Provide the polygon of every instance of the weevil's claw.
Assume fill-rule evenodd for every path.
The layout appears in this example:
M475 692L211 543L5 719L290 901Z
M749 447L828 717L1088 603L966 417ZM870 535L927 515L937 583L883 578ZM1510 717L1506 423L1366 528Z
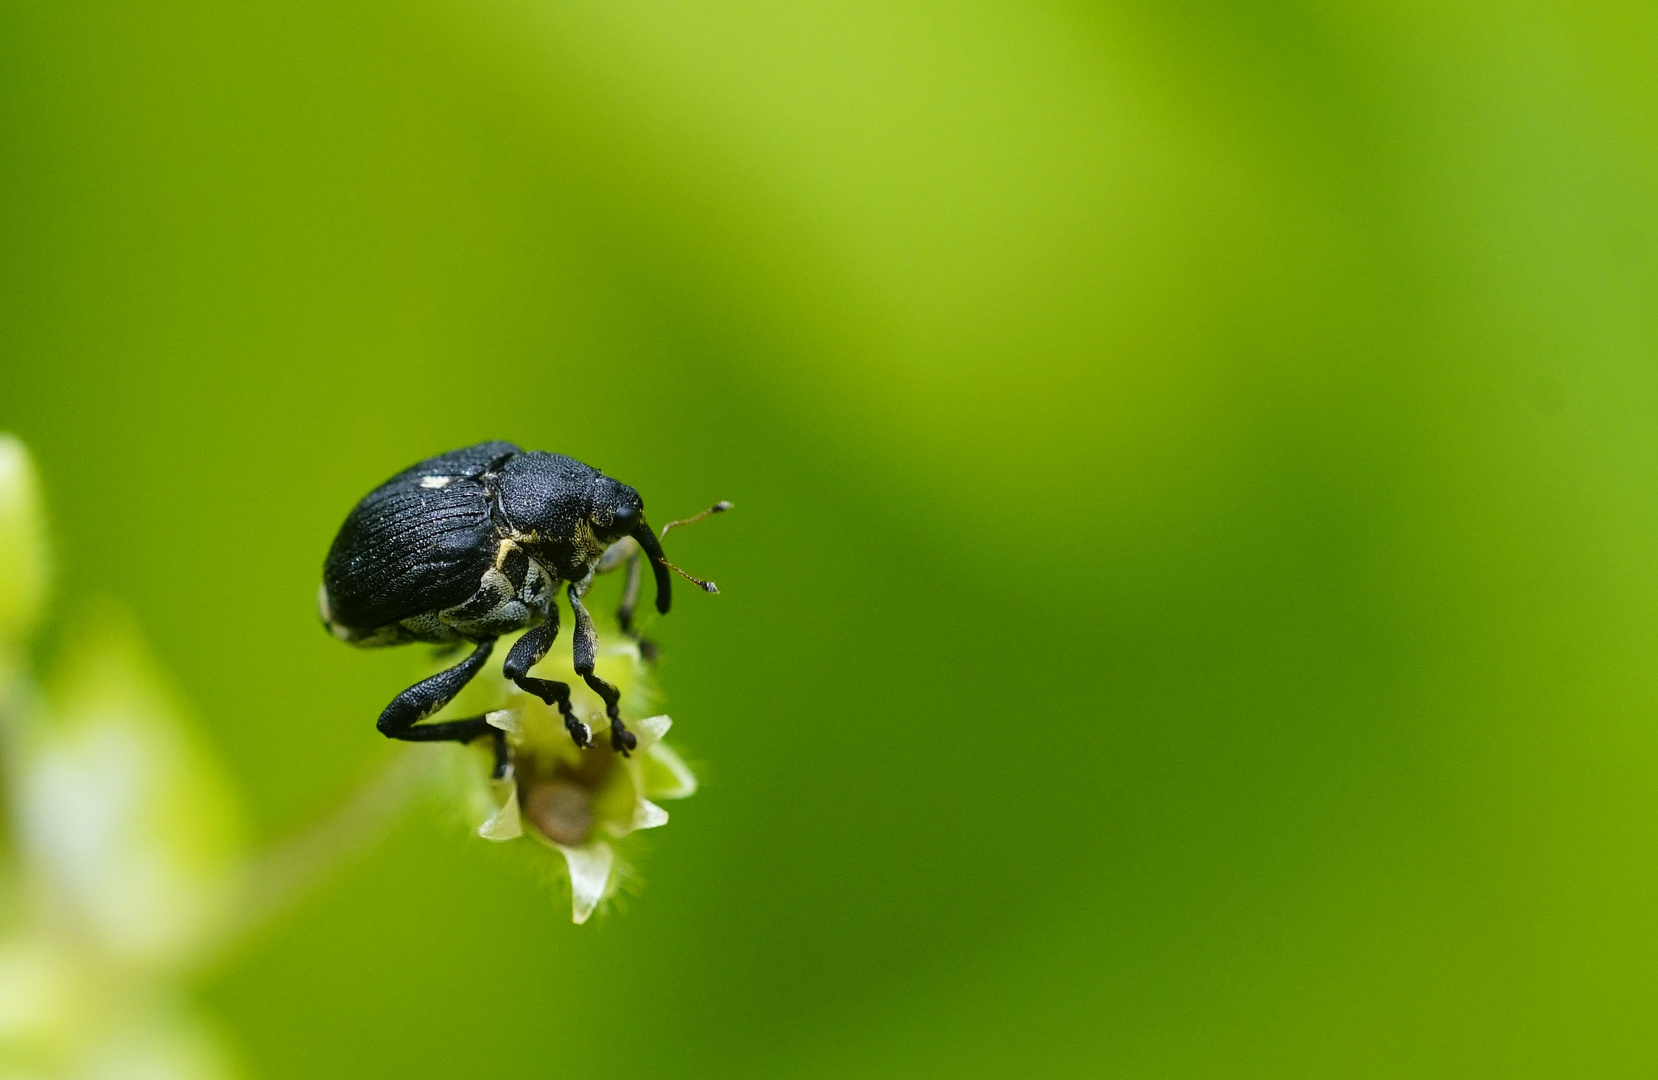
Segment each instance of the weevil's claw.
M629 752L637 748L637 737L624 726L620 720L612 720L611 742L613 750L625 757L630 756Z
M592 747L591 730L586 724L572 717L566 717L566 726L577 748L586 749Z

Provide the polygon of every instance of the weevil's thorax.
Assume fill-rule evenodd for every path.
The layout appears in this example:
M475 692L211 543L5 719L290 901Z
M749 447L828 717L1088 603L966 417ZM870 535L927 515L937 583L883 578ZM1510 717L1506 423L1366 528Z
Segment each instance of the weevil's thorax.
M595 496L612 482L596 469L561 454L529 451L510 459L492 479L496 494L495 501L498 528L550 572L568 581L579 581L588 575L608 544L595 534L592 519Z

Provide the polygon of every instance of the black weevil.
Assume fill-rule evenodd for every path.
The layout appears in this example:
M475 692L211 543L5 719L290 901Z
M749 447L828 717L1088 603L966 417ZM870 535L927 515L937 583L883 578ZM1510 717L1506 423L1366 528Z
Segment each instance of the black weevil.
M630 571L617 621L628 632L640 580L640 552L651 559L658 612L667 614L671 603L671 569L712 594L718 589L668 563L636 490L574 459L497 441L455 450L406 468L367 495L348 515L327 556L318 601L323 624L336 638L364 648L422 642L441 644L472 642L476 647L464 661L401 692L383 711L376 726L387 737L406 740L470 742L485 734L495 735L499 768L505 769L505 741L483 716L420 724L448 704L485 664L498 636L529 628L507 655L502 672L525 691L558 708L577 746L591 746L591 732L572 712L569 685L527 674L548 653L560 629L555 593L562 580L574 615L573 668L605 702L613 749L626 754L637 742L620 717L618 689L594 674L597 634L581 599L596 573L626 565ZM696 518L730 508L724 501Z

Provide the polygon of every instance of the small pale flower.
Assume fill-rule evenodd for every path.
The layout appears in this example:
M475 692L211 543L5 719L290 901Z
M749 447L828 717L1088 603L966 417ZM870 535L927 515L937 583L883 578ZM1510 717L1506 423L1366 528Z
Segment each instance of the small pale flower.
M574 745L557 710L496 674L480 676L448 711L458 716L485 713L490 723L505 734L511 761L506 776L492 779L493 752L480 742L466 758L481 837L500 842L523 839L560 854L570 882L573 921L584 923L603 900L614 893L626 870L615 846L636 831L664 826L670 815L658 802L688 797L696 791L696 779L679 755L662 740L673 722L663 714L628 721L638 743L631 755L616 754L602 738L585 750ZM596 674L620 689L624 716L639 716L652 699L646 665L637 642L618 635L601 638ZM594 731L603 731L607 723L602 699L588 691L566 657L554 654L535 669L535 676L569 683L576 715Z

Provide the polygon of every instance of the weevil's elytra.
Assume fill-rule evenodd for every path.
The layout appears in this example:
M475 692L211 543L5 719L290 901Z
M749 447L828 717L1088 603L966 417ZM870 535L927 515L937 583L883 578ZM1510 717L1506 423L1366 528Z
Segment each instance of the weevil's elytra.
M712 593L718 590L668 563L636 490L562 454L523 451L509 442L489 442L449 452L406 468L371 492L349 513L326 558L318 603L321 620L336 638L361 647L472 642L476 648L466 659L400 693L381 714L377 727L389 737L415 741L470 741L486 734L495 737L499 764L505 766L505 742L483 716L420 725L450 702L489 658L497 637L528 628L503 662L503 673L526 691L557 707L578 746L591 746L591 734L571 710L569 685L527 675L550 649L560 627L554 593L563 581L574 616L573 651L576 671L605 702L613 749L626 754L637 742L620 717L618 690L593 674L597 638L581 599L596 573L626 565L630 571L618 620L627 631L638 591L640 556L649 558L655 579L657 610L665 615L671 606L671 569Z

